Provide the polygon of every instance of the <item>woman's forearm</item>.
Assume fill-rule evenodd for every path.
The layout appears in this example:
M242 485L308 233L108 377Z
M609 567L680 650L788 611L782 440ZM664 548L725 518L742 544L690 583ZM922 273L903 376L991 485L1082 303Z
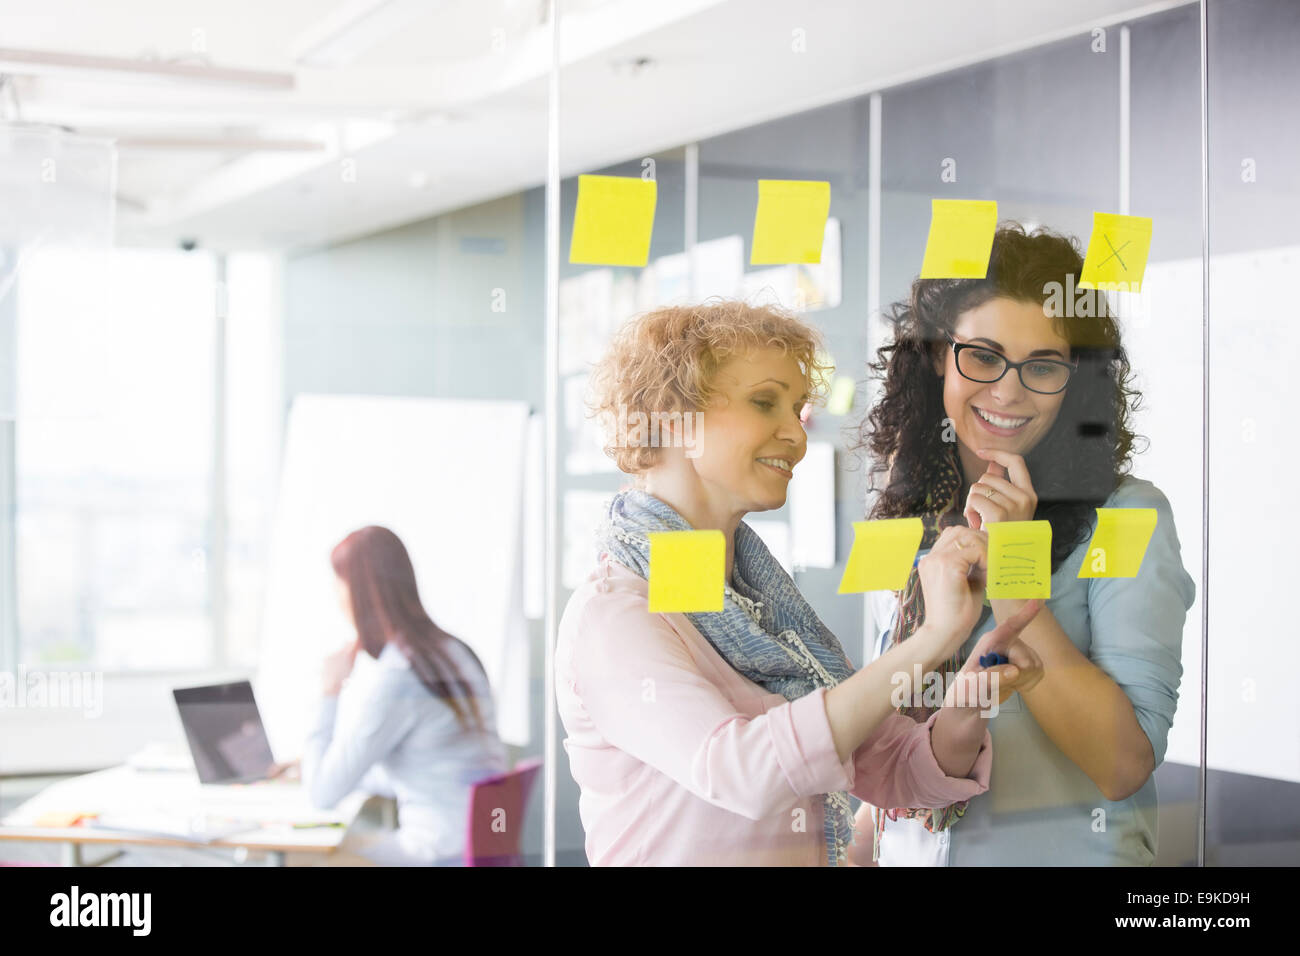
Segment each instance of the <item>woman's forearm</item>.
M940 712L931 728L931 747L937 762L947 776L961 778L969 776L978 755L986 733L986 722L979 717L979 711L969 708L956 708L945 706Z
M915 665L919 664L924 672L930 670L939 658L944 641L941 635L923 625L911 638L897 645L868 665L826 692L825 705L828 719L840 762L847 761L895 708L892 696L900 681L906 681L904 688L910 697L912 689L910 685Z
M1141 787L1154 769L1154 756L1148 739L1138 723L1131 701L1119 686L1075 647L1049 610L1042 611L1025 628L1020 637L1038 653L1043 662L1043 676L1036 686L1020 695L1042 729L1058 748L1089 776L1108 800L1125 799Z

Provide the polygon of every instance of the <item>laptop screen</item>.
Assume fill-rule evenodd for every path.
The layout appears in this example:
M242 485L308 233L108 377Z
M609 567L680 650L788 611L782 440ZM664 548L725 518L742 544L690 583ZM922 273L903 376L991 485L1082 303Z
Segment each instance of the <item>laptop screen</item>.
M222 783L245 782L266 778L274 760L249 681L178 689L173 692L201 783Z

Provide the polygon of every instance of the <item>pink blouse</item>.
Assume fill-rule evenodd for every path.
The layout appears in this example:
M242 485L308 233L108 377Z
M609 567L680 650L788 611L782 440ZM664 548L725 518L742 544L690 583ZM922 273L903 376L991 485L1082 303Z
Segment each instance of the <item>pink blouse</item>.
M821 794L843 789L876 806L944 806L987 791L992 757L992 740L987 730L970 779L947 777L937 764L928 735L936 715L922 725L897 712L888 716L847 762L838 760L820 688L794 701L766 691L731 667L683 614L647 611L647 581L602 554L600 566L571 597L560 624L556 655L556 691L572 773L581 790L579 810L586 834L586 851L591 865L826 865ZM870 858L870 832L860 832L852 852Z

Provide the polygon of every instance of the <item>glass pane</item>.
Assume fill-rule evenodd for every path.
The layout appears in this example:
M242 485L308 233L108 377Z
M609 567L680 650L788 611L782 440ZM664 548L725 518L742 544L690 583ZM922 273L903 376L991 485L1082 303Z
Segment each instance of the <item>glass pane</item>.
M917 820L880 820L880 857L884 866L931 859L954 865L1180 865L1195 860L1194 807L1185 790L1197 763L1199 624L1195 602L1200 542L1199 424L1182 397L1196 392L1200 342L1185 336L1175 351L1153 332L1200 313L1177 295L1185 221L1197 222L1196 179L1150 172L1194 168L1199 142L1197 126L1177 122L1195 102L1196 33L1185 30L1193 12L1102 28L886 92L883 97L882 303L893 302L949 329L960 342L979 337L1013 359L1065 344L1084 364L1061 395L1038 396L1004 380L991 386L961 378L948 357L941 388L943 413L953 430L962 483L955 504L1007 521L1003 467L1021 464L1038 505L1011 509L1012 519L1051 523L1051 597L1025 638L1051 664L1039 685L1006 700L991 727L995 750L990 789L942 832L928 833ZM914 284L935 198L996 199L998 217L1032 236L1039 229L1066 239L997 237L991 269L996 297L987 305L946 294L938 282ZM1077 293L1084 252L1106 238L1093 213L1150 216L1155 222L1141 294L1111 293L1108 308L1116 319L1099 322L1096 292ZM1155 509L1158 524L1136 578L1109 577L1094 548L1098 509ZM916 489L906 484L881 494L878 517L910 515ZM964 655L1016 606L994 602L962 649ZM899 428L916 421L889 383L882 402ZM909 627L885 610L881 650ZM1011 456L994 468L975 451L981 445ZM994 497L966 490L991 469ZM1028 418L1025 436L986 425L991 415L1004 426ZM909 400L925 407L924 385ZM1125 129L1115 105L1128 107Z
M1198 326L1199 303L1184 276L1197 266L1199 217L1196 10L1184 8L1116 23L1116 4L1065 19L1043 6L1029 19L971 6L936 31L914 9L886 14L871 6L764 4L760 8L717 7L594 57L566 60L561 79L561 168L637 177L636 145L685 147L685 246L691 314L674 325L647 300L630 306L606 290L562 334L606 340L600 397L676 395L721 368L755 370L781 338L765 331L755 345L743 323L767 308L780 328L811 330L822 348L795 375L827 393L811 412L749 431L734 424L739 395L703 403L699 460L668 449L623 469L637 489L616 502L664 528L723 531L723 608L656 619L654 557L640 558L640 534L600 527L601 503L581 522L613 560L646 582L645 611L620 603L606 629L620 639L591 660L609 634L583 629L595 606L615 611L601 571L571 594L557 652L557 690L570 774L559 773L561 851L583 842L587 862L825 863L844 845L845 807L860 836L848 855L857 864L1182 865L1195 860L1200 661L1201 419L1186 403L1198 391L1202 349L1194 333L1171 345L1162 329ZM845 580L881 558L866 521L921 517L923 557L949 522L994 527L1028 519L1050 524L1050 601L1025 630L1024 645L1052 664L1037 684L1019 684L988 724L997 756L987 768L971 753L934 755L956 780L989 772L987 792L937 808L889 788L865 766L849 799L772 788L770 806L754 795L775 755L743 743L744 720L804 710L829 742L834 709L797 703L812 694L852 695L849 673L875 667L897 689L912 681L911 656L941 690L1024 600L1022 595L927 618L911 550L895 582ZM936 200L996 201L997 232L987 279L943 269L921 281ZM1151 218L1155 223L1141 289L1080 295L1083 263L1098 213ZM1016 373L991 384L958 375L944 331L997 350L1013 363L1041 356L1079 362L1065 391L1049 395L1024 390ZM1158 524L1138 570L1111 568L1092 543L1100 509L1153 509ZM788 439L797 466L782 493L758 494L740 473L769 466ZM904 736L940 707L922 693L874 726ZM744 795L702 753L751 761ZM718 318L714 295L735 301L724 344L699 330ZM690 654L672 667L637 642L653 634ZM835 660L803 670L787 630ZM942 651L909 642L924 622L953 633ZM660 188L648 272L657 273L666 196ZM768 233L765 201L789 195L789 213ZM568 253L577 196L565 192L562 253ZM1117 235L1118 277L1140 268ZM635 796L609 792L608 779L637 779ZM701 729L681 717L695 706L716 719ZM728 621L750 639L743 652L727 643ZM611 426L618 441L636 436L631 418ZM815 254L802 239L802 219L812 218ZM634 323L638 336L611 340L620 323ZM758 568L789 568L781 587ZM764 542L748 551L738 520ZM748 594L745 572L769 586ZM691 563L692 581L715 570ZM978 489L1009 493L1002 505Z
M1289 422L1288 376L1277 373L1272 359L1292 356L1300 342L1289 304L1300 255L1293 224L1300 207L1293 174L1300 144L1296 90L1300 69L1293 54L1300 37L1300 7L1280 0L1214 1L1208 8L1209 106L1209 280L1211 325L1210 412L1210 618L1208 660L1206 863L1212 866L1300 864L1300 702L1288 683L1288 662L1295 656L1294 625L1285 600L1290 588L1283 523L1258 516L1275 491L1281 498L1296 460Z
M331 863L539 863L543 857L541 543L530 496L541 484L546 262L544 240L551 25L546 6L509 0L451 3L263 4L252 32L241 13L173 3L181 28L166 17L126 25L83 4L76 23L29 17L5 30L7 50L60 50L28 58L37 74L0 77L0 109L15 131L39 124L105 130L106 173L93 197L108 221L62 202L82 160L61 136L42 131L34 148L16 148L21 131L0 140L0 556L0 665L93 668L104 681L102 721L0 708L0 774L122 763L200 773L207 762L178 720L174 689L249 682L274 759L299 765L305 795L322 810L369 803ZM48 252L38 239L77 230L116 248L107 263ZM235 862L227 851L185 853L161 847L131 860L155 865ZM240 686L231 736L208 742L232 762L253 716ZM321 857L305 853L282 862L309 866Z
M610 157L589 138L594 130L628 119L617 98L592 97L588 82L575 70L563 70L560 85L560 169L581 171L562 180L560 195L559 322L559 393L561 406L558 496L560 542L559 609L563 613L572 595L586 583L595 568L598 547L595 531L606 514L611 496L628 487L628 480L605 449L607 441L592 404L597 398L590 372L604 355L616 330L631 316L671 304L692 302L690 264L685 252L687 153L683 148ZM630 232L639 227L643 248L640 265L624 265L612 243L581 250L592 229L608 228L595 220L615 207L603 207L588 177L615 177L635 190L653 189L653 206L635 226L630 219L621 220ZM557 770L556 865L586 865L585 832L578 811L579 787L563 762ZM563 661L556 661L561 714L571 713L572 699L564 696L568 672ZM586 218L575 240L580 187ZM581 12L566 5L566 22L581 22ZM563 723L557 739L558 753L565 754ZM620 215L634 216L628 209L613 213L615 225Z
M320 705L320 689L303 668L360 639L352 681L363 688L403 655L410 661L409 700L420 708L458 675L472 685L488 729L437 706L403 756L375 764L397 787L399 828L424 843L436 817L439 853L464 854L464 815L471 782L539 759L540 609L524 588L536 557L523 530L525 485L542 475L528 420L543 407L544 217L549 23L532 7L497 0L472 4L398 5L410 21L369 46L337 77L363 95L367 78L400 66L381 136L326 163L293 198L291 221L306 231L287 242L280 279L283 285L282 360L262 373L278 376L276 437L262 432L242 453L252 466L272 439L279 442L273 510L264 508L262 469L231 485L232 535L231 583L253 605L258 544L243 529L269 517L256 684L273 746L291 755L301 752ZM530 865L542 860L543 788L532 785L525 802L506 807L507 844ZM231 399L259 409L266 401L265 377L242 378L230 354ZM339 699L338 734L346 733L348 708L365 706L346 687ZM232 345L236 344L238 272L231 262ZM232 628L249 612L232 607Z

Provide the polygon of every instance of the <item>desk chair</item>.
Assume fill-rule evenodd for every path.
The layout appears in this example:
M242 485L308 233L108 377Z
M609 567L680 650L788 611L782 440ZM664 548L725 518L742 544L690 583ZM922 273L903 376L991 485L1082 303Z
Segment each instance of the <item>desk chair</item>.
M542 759L534 758L521 762L510 771L475 782L471 790L464 866L522 866L521 837L529 796L536 776L542 764Z

